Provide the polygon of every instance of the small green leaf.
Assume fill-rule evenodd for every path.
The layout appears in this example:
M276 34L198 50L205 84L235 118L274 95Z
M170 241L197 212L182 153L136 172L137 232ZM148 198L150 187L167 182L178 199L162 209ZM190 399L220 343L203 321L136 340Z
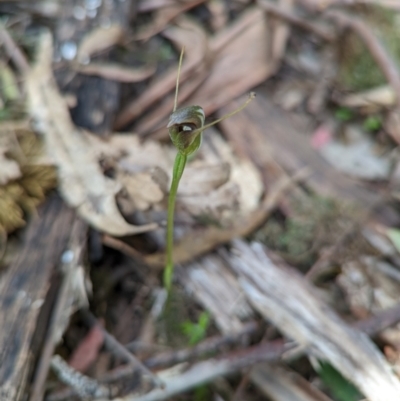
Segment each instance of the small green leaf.
M339 401L359 401L362 397L356 387L346 379L332 366L328 363L323 362L319 361L320 365L320 369L318 369L318 373L320 377L323 382L329 389L334 397Z
M184 322L181 326L183 333L188 337L188 341L189 345L194 345L196 344L205 338L207 330L209 325L210 317L207 312L202 312L199 318L198 323L193 323L189 321Z
M366 131L371 131L369 132L378 131L382 126L382 121L380 116L368 116L364 121L363 126Z
M352 119L353 117L353 112L351 109L344 107L339 107L335 112L335 118L340 121L342 122L346 122Z

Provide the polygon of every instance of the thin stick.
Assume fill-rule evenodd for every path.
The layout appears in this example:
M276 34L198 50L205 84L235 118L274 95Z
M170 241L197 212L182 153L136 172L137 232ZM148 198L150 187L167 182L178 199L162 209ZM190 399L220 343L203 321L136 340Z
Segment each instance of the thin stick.
M9 56L13 61L18 69L20 73L27 73L30 69L30 67L26 56L23 52L18 46L2 23L0 26L0 41L4 45L5 49Z
M148 376L157 387L163 388L164 384L161 379L150 371L147 367L143 365L139 359L135 357L132 353L127 350L123 344L122 344L112 335L99 324L95 316L87 309L81 310L81 314L85 321L91 326L97 324L103 332L105 342L109 349L113 353L127 362L133 366L137 367L144 375Z
M173 112L175 112L177 108L178 97L179 85L179 81L180 77L181 69L183 58L185 48L183 46L182 48L179 60L177 77L176 84L175 97L174 101L174 105Z

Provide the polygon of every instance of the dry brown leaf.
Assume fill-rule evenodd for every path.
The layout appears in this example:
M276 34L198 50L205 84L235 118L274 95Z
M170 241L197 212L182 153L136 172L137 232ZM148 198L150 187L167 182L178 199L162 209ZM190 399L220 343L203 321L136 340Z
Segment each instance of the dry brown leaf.
M73 352L68 362L70 367L80 372L85 372L96 359L104 341L104 336L102 328L95 324L90 330L87 334L77 346Z
M0 135L0 185L4 185L10 181L21 177L21 171L18 163L14 160L7 158L6 154L10 151L3 143L3 138L1 133Z
M160 203L164 198L167 193L166 183L168 182L168 176L161 168L154 168L151 170L135 174L131 174L121 171L118 172L117 176L117 180L123 184L136 209L144 211L149 209L152 205ZM160 174L165 178L159 180Z
M152 67L148 66L139 68L125 67L121 65L109 63L91 63L87 65L77 64L74 68L82 74L99 76L103 78L115 81L122 82L139 82L148 78L154 74L156 70L154 66Z
M274 65L279 65L285 53L286 49L287 42L289 38L291 29L290 25L286 22L282 20L276 19L273 24L272 40L271 47L271 60ZM292 12L294 0L279 0L280 7L283 11Z
M231 100L236 98L266 79L273 71L269 58L269 42L267 18L264 11L256 7L247 11L230 27L213 38L210 45L215 55L215 59L211 74L204 83L191 97L188 101L192 104L200 104L204 109L206 114L210 114Z
M196 156L196 160L189 164L181 180L200 182L204 192L194 191L192 187L189 192L198 192L189 198L181 193L181 186L178 192L177 222L176 226L177 242L174 251L174 259L176 263L181 263L213 248L218 244L226 242L237 236L246 235L257 227L276 204L277 199L281 196L284 190L291 185L292 181L288 179L272 188L264 199L260 200L264 187L259 173L255 166L249 161L241 159L234 155L228 143L214 131L209 135L205 135L203 144ZM104 146L106 153L111 147L114 153L113 157L118 157L119 148L126 149L127 154L115 164L120 171L134 175L155 166L166 172L172 172L173 158L176 151L171 147L163 147L158 143L150 140L140 143L137 137L133 137L129 146L126 136L116 135L118 145ZM146 263L155 266L163 266L165 253L158 253L145 258ZM158 213L165 209L165 202L153 204L149 201L146 207ZM213 175L206 177L204 171L218 171L219 176L217 181ZM194 221L181 211L189 211L194 218L195 225L189 224ZM107 243L120 249L120 245L114 241L107 239ZM198 219L208 224L198 225ZM160 187L165 178L157 181ZM215 210L215 203L219 206L221 210ZM122 251L129 252L125 246ZM228 181L224 183L229 172ZM195 176L200 172L200 177Z
M156 14L151 23L135 36L135 40L148 40L153 36L161 32L167 25L171 21L182 13L206 1L204 0L190 0L192 1L181 2L177 2L170 5L157 10Z
M251 162L236 157L227 142L214 130L204 141L203 145L198 153L197 160L185 170L178 193L178 200L192 215L201 217L208 216L215 219L222 225L231 226L237 218L245 216L253 211L258 207L263 190L263 183L259 172Z
M381 311L397 305L400 301L400 275L395 267L386 262L380 260L376 258L364 256L356 260L345 263L342 267L342 271L337 280L345 295L348 303L354 315L360 318L364 318L372 314L376 314Z
M189 104L197 104L202 106L206 114L210 114L223 106L229 101L248 91L271 75L275 70L276 66L269 59L269 34L266 13L259 8L255 7L245 12L235 23L213 37L210 43L210 48L214 57L212 58L213 62L209 69L209 74L202 84L197 89L184 103ZM158 120L162 122L153 127L137 125L136 130L141 134L147 134L154 130L164 126L171 110L163 110L159 113ZM185 91L186 86L190 84L190 80L181 84L181 90ZM196 75L192 74L191 79L196 79Z
M47 150L57 165L62 196L69 205L76 208L79 214L91 224L101 231L118 236L138 233L154 229L156 225L135 226L127 223L120 213L116 204L115 196L121 189L121 185L115 181L104 176L98 163L96 153L91 150L89 137L75 127L72 122L66 105L56 86L51 68L52 54L52 39L49 33L42 35L36 66L27 74L26 83L30 113L38 128L44 134Z
M193 195L206 194L211 191L218 188L229 180L230 172L230 165L226 163L211 165L198 162L194 162L185 169L185 173L182 177L179 188L179 196L189 196Z
M234 217L238 215L239 210L238 199L240 194L238 186L233 183L234 182L229 182L224 185L207 194L208 193L195 196L180 196L178 199L182 201L185 207L192 215L206 219L206 221L214 222L219 225L225 225L231 223Z
M199 151L195 160L187 165L180 184L178 195L178 203L193 216L206 216L220 218L223 211L224 216L223 221L228 224L232 222L232 218L252 212L258 205L263 189L262 181L258 171L251 162L239 159L235 156L229 146L216 131L212 132ZM124 135L114 135L109 141L103 142L92 136L88 136L91 142L91 148L96 154L98 159L110 158L114 160L113 164L117 172L117 180L124 186L137 208L141 210L146 210L158 205L164 199L168 189L175 151L172 147L163 146L153 140L148 140L142 143L135 137Z
M92 55L108 49L113 46L121 42L123 38L124 32L123 28L120 25L116 24L107 28L103 27L98 27L87 34L82 40L79 45L77 53L77 60L81 62L85 62L89 60Z
M176 25L167 28L162 34L172 41L178 49L185 47L185 54L184 63L182 67L180 78L181 85L190 76L190 88L184 90L180 89L178 101L180 103L190 95L201 83L205 78L203 71L205 71L205 65L208 59L208 43L207 34L201 26L192 20L182 16L176 21ZM115 128L120 129L131 121L141 116L149 107L162 98L175 88L177 68L174 67L152 85L138 98L124 108L116 118ZM173 101L171 97L171 103L166 102L166 104L159 107L141 123L145 125L150 123L153 126L160 121L160 114L162 119L164 115L171 113ZM201 78L193 77L192 73L196 69L199 73Z
M228 7L227 3L222 0L214 0L209 2L208 2L207 6L209 11L211 15L211 21L210 23L214 31L218 31L226 26L229 19L228 11Z

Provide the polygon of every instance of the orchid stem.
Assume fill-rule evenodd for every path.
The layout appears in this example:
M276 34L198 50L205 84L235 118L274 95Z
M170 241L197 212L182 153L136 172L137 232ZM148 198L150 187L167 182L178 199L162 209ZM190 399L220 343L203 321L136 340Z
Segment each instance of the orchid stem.
M179 184L181 178L186 164L187 159L187 155L178 152L176 156L173 169L173 173L171 185L169 194L168 203L167 226L167 237L166 241L167 261L166 266L164 270L164 285L169 295L173 276L174 265L173 261L174 219L174 214L176 197Z

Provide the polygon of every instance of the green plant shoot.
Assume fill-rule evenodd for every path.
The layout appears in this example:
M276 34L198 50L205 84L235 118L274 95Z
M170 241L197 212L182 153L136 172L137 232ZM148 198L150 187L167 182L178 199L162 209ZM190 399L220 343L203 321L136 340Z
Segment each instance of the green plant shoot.
M183 332L188 338L188 345L191 346L195 345L201 341L206 337L206 333L210 323L210 315L206 312L202 312L200 315L197 323L193 323L190 321L185 321L181 326Z
M167 126L171 140L178 151L175 160L173 168L172 180L169 194L167 218L166 249L166 266L164 272L164 285L169 294L173 275L173 248L174 216L175 204L179 183L186 165L187 158L199 148L201 143L201 135L204 130L239 112L245 108L256 95L252 92L246 102L236 110L223 116L210 124L204 125L205 117L204 110L199 106L191 106L183 108L177 110L177 104L180 72L182 64L184 49L182 49L179 61L174 106L173 112L170 117L169 122Z

